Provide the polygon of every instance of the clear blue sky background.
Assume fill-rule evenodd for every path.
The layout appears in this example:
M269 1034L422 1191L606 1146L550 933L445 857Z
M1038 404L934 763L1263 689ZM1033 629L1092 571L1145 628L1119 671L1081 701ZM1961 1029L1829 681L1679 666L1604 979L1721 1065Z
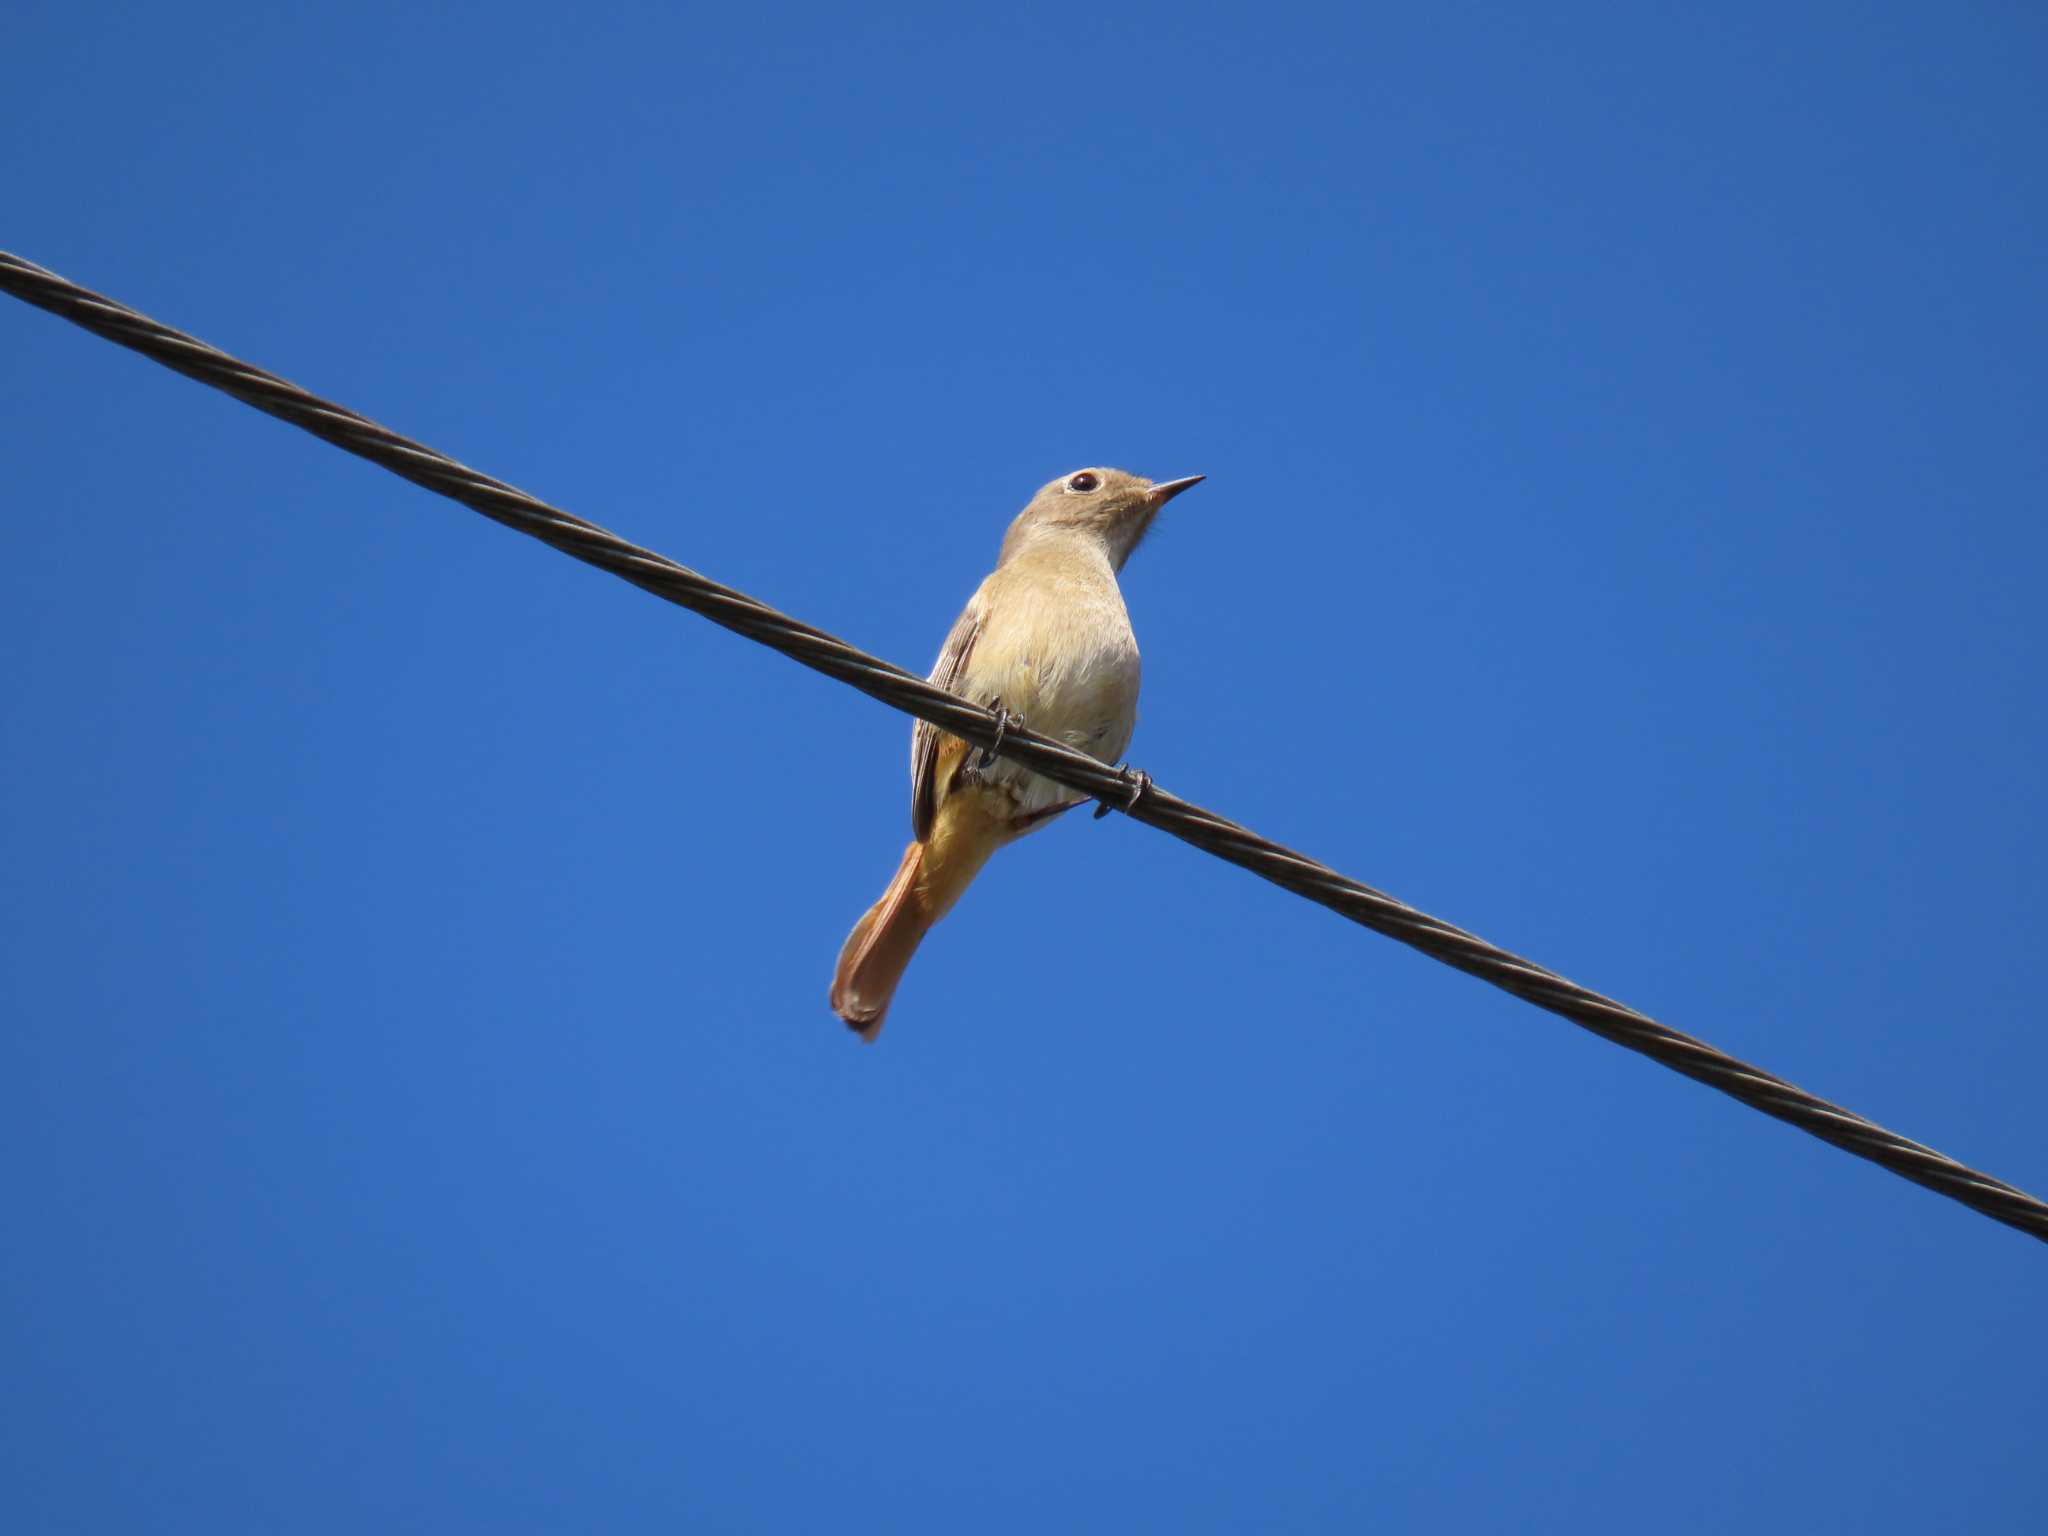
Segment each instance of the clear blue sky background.
M1578 1531L2048 1529L2048 1250L1136 825L1072 818L1004 855L919 957L879 1047L861 1049L825 1011L830 961L907 835L904 718L53 319L0 303L4 697L0 989L0 1517L18 1532L1570 1529ZM1164 784L2026 1187L2048 1191L2042 921L2048 337L2048 26L2032 4L785 8L107 7L16 0L0 59L5 244L921 671L1030 490L1082 463L1207 475L1126 572L1148 677L1134 757Z

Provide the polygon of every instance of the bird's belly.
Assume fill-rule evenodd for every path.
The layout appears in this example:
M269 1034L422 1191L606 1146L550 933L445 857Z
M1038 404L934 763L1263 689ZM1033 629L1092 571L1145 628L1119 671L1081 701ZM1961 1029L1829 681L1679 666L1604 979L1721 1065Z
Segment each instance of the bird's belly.
M1130 743L1135 724L1140 673L1135 644L1073 655L1054 663L1034 655L1019 655L1010 662L1000 680L989 679L990 702L997 701L1030 728L1104 761L1118 761ZM1005 788L1016 798L1018 814L1027 815L1075 799L1073 791L1002 759L985 771L985 783Z

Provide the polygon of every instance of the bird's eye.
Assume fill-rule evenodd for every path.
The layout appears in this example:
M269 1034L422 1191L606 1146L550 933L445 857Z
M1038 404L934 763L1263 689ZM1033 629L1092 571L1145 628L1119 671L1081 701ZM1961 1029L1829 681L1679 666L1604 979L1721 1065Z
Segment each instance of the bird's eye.
M1082 471L1071 476L1067 483L1066 490L1075 493L1086 493L1094 491L1100 487L1100 478L1090 471Z

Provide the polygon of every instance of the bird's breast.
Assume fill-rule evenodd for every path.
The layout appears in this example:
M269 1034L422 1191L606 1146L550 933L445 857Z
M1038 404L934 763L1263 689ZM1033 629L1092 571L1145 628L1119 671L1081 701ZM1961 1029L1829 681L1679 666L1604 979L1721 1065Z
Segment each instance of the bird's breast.
M986 706L999 703L1031 728L1105 761L1118 761L1128 746L1134 729L1141 672L1138 648L1120 592L1105 568L1098 580L1091 572L1050 571L1017 573L1028 578L999 583L988 594L987 618L965 672L963 693ZM1018 799L1021 814L1072 799L1072 792L1005 762L988 769L987 782L1008 788Z
M1029 593L1017 611L990 624L970 661L967 678L974 697L985 704L998 701L1038 731L1065 739L1082 735L1071 744L1093 751L1101 743L1103 726L1124 722L1124 737L1104 749L1112 753L1123 750L1134 715L1140 679L1140 656L1124 605L1113 590L1107 596L1076 582L1076 591L1042 590Z

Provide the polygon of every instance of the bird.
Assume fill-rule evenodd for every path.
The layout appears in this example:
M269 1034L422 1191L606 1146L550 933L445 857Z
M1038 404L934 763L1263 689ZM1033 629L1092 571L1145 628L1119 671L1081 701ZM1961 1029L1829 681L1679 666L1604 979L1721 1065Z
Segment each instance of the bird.
M1116 577L1168 501L1205 479L1199 474L1157 483L1121 470L1094 466L1075 471L1045 484L1009 525L994 569L969 599L946 639L928 681L997 713L1000 730L1021 724L1108 763L1122 759L1136 725L1140 655ZM919 720L911 739L911 840L884 894L856 923L841 949L828 996L831 1009L864 1040L874 1042L907 965L930 928L945 916L995 851L1084 801L1072 790Z

